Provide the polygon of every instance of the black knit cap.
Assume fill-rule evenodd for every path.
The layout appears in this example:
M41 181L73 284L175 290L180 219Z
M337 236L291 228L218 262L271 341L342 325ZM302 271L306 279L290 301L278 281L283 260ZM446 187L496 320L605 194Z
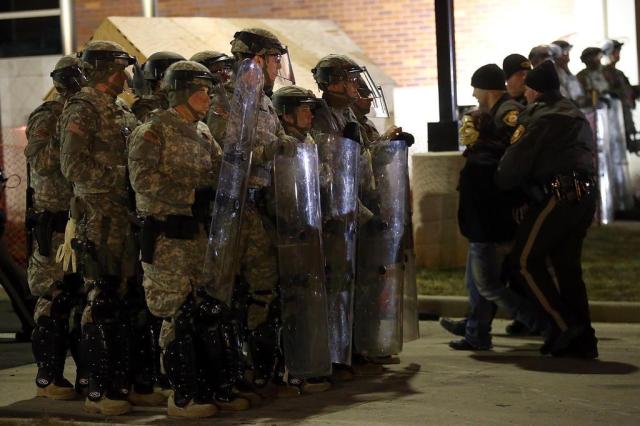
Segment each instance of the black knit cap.
M505 74L499 66L495 64L487 64L477 69L472 76L471 81L471 86L478 89L491 90L505 90Z
M548 60L529 71L525 80L525 85L538 92L543 92L559 90L560 86L559 78L554 65L552 61Z
M505 78L508 79L514 74L519 71L523 70L528 71L532 69L531 62L524 56L516 53L508 55L504 58L503 63L503 69L505 74Z

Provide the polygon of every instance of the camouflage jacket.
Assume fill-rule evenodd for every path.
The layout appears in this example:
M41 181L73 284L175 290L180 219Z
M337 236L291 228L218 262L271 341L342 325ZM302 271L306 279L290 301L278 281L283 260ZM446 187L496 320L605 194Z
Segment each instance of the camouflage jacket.
M110 194L112 200L126 204L127 196L126 165L127 163L126 140L129 130L125 124L135 122L128 112L118 105L114 97L90 87L85 87L67 101L60 120L61 150L61 169L64 176L73 183L75 195Z
M26 132L28 142L24 152L30 167L30 176L31 186L34 190L34 208L38 211L46 210L55 212L68 210L73 191L72 185L63 176L60 167L60 143L57 131L57 124L64 106L64 99L58 96L55 100L44 102L29 115Z
M186 121L172 108L165 110L157 110L151 113L147 122L137 128L130 137L129 155L128 160L131 184L135 192L138 212L144 216L150 215L160 218L167 215L192 215L191 207L195 200L195 191L199 188L215 186L222 153L220 147L212 137L206 125L202 122L192 123Z
M615 64L609 64L604 66L602 70L604 78L607 80L611 93L615 96L620 99L625 108L635 108L635 94L632 86L627 77L622 71L615 68Z
M602 68L594 70L584 69L577 74L578 79L582 85L587 96L591 96L594 91L599 95L601 95L610 90L609 85L603 74Z

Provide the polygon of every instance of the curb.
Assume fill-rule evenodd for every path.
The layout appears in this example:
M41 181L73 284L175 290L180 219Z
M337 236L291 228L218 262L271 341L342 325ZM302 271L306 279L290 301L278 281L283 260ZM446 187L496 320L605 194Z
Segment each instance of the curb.
M590 304L591 321L596 322L621 323L640 323L640 302L623 302L591 301ZM468 298L460 296L432 296L418 295L418 308L420 315L431 319L439 317L462 317L466 316L468 308ZM510 318L502 311L498 310L496 318Z

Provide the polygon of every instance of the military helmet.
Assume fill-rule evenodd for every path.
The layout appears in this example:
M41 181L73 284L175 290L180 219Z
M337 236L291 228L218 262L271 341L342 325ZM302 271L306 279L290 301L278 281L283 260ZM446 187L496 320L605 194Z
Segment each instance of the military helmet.
M287 52L287 48L281 44L276 35L267 30L256 28L246 28L234 34L234 38L231 42L231 53L235 55L240 54L246 56L274 54L283 54Z
M272 102L278 116L281 116L286 113L293 113L296 108L301 105L307 105L313 109L317 108L320 104L321 100L316 97L313 91L305 89L299 86L291 85L282 87L274 92L272 96Z
M174 63L168 67L164 74L163 81L165 87L168 91L169 102L172 107L186 102L193 93L199 90L203 87L211 88L215 81L215 77L211 73L205 66L197 62L184 60Z
M580 58L582 62L586 64L590 59L594 59L599 55L603 54L603 50L597 47L586 47L582 52Z
M83 86L87 84L87 79L82 70L82 61L75 55L68 55L62 57L56 64L50 75L52 77L54 86L59 93L63 95L75 93Z
M322 90L326 90L326 86L346 79L351 76L355 77L364 70L350 58L344 55L330 54L320 59L318 63L311 71L313 74L315 80Z
M128 54L120 44L111 41L101 40L95 40L88 42L83 51L79 55L80 59L84 62L95 68L100 68L106 65L116 64L125 67L136 62L136 58Z
M225 62L229 63L233 62L233 58L222 52L214 51L203 51L195 54L188 60L192 61L197 62L201 64L210 69L212 65Z
M157 52L149 56L142 67L144 80L158 81L162 79L167 68L172 64L176 62L186 60L183 56L173 52L161 51L162 52Z

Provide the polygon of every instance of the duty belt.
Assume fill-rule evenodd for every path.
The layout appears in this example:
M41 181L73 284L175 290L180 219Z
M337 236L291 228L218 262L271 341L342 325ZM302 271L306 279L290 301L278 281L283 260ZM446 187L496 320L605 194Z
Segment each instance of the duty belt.
M563 174L555 175L544 184L540 185L533 185L527 188L525 192L536 202L540 202L545 200L552 196L556 197L560 201L579 201L589 196L596 191L596 182L593 176L583 174L579 172L574 171L567 174Z

